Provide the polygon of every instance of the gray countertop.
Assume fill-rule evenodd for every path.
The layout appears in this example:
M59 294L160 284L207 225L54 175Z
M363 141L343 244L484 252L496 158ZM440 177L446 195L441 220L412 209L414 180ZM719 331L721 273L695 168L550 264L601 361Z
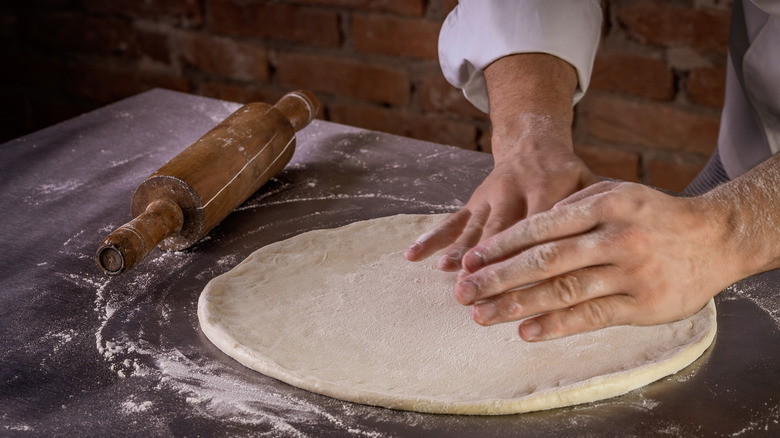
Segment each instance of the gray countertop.
M463 204L493 164L487 155L316 120L298 135L298 147L290 165L193 247L177 253L154 250L145 262L123 277L107 277L99 271L92 256L107 233L130 219L129 205L133 190L142 180L240 106L232 103L155 89L0 146L0 435L39 436L139 436L504 436L780 436L780 271L772 271L740 282L717 296L719 330L714 345L690 368L623 396L586 405L529 414L488 417L433 415L396 411L344 402L301 390L246 369L216 349L199 330L196 312L197 297L212 277L224 273L260 246L312 229L335 227L358 220L403 213L447 212Z

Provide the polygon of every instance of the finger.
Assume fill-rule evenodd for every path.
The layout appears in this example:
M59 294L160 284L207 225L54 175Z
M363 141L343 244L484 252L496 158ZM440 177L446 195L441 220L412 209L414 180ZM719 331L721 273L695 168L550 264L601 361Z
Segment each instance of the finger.
M439 250L446 247L456 240L461 233L468 222L471 215L470 211L464 208L449 216L440 224L433 229L417 238L416 242L405 251L405 257L410 261L417 261L422 260L430 256Z
M582 172L574 185L551 186L548 191L539 191L531 193L527 201L527 216L537 214L555 207L556 203L568 198L582 190L600 182L605 181L588 170ZM583 198L579 197L574 197L570 203Z
M534 215L519 222L514 226L481 242L465 254L463 258L463 268L473 273L488 265L502 261L536 245L543 243L586 232L596 226L599 221L599 215L591 208L589 199L584 201Z
M517 205L497 204L492 208L491 213L486 222L480 239L486 239L506 230L521 220L526 216L526 210L524 205ZM522 201L514 201L518 204L522 204Z
M551 209L555 202L569 195L572 192L566 189L569 187L555 187L553 191L548 192L544 191L533 192L528 195L527 204L527 211L526 216L531 216Z
M558 208L565 205L576 203L586 198L591 197L610 190L614 189L619 182L607 180L596 183L574 193L555 204L552 208Z
M631 323L631 317L636 311L635 299L629 295L621 294L619 295L611 295L583 302L564 310L560 310L544 314L524 321L519 326L518 331L521 338L527 341L539 341L555 339L571 335L595 330L611 326Z
M611 274L614 268L610 266L602 266L580 270L574 273L563 275L525 288L512 290L476 303L472 308L472 318L481 325L488 325L519 320L530 316L568 308L582 302L607 295L621 289L615 282Z
M446 249L444 254L439 260L437 265L438 269L445 271L456 271L461 269L461 261L465 253L481 240L485 223L491 211L487 209L482 211L473 213L455 242Z
M607 265L615 258L616 248L597 231L584 236L577 236L546 243L529 248L509 259L489 265L473 273L463 272L458 278L454 293L457 301L464 305L471 305L479 301L496 296L510 290L516 289L547 280L586 268Z

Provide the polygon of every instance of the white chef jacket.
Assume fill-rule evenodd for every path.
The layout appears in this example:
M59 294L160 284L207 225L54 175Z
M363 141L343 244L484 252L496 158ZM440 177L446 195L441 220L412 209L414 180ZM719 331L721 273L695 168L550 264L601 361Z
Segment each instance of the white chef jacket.
M461 0L444 22L439 38L439 59L445 78L452 84L461 89L468 100L482 111L489 112L489 103L483 71L489 64L504 56L521 53L547 53L565 60L577 70L578 82L574 103L579 101L587 89L600 36L602 16L599 0ZM727 175L733 179L780 150L780 0L735 0L741 3L743 14L735 14L730 41L725 98L717 149ZM739 51L740 38L733 35L740 32L746 35Z

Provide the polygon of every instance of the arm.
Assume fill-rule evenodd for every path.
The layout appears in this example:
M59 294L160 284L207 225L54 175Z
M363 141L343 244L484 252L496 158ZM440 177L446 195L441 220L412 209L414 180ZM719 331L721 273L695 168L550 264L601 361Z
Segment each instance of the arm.
M485 180L476 190L466 205L437 228L421 237L406 253L408 259L414 261L423 259L443 248L447 247L437 266L445 270L458 270L463 253L481 240L502 231L525 217L547 209L568 195L598 180L573 152L571 129L573 117L572 98L578 82L576 72L572 66L558 58L547 54L532 53L513 55L502 58L487 67L484 72L490 101L494 168Z
M459 0L458 5L447 17L442 27L438 42L441 70L448 82L462 90L466 98L479 109L486 113L491 111L484 72L488 66L500 59L514 54L533 53L547 53L563 60L575 68L579 80L571 102L576 103L587 90L602 28L603 14L599 0Z
M472 316L477 322L487 325L530 317L519 326L520 337L530 341L550 339L608 326L625 324L648 325L673 321L693 314L728 285L753 274L780 267L780 155L776 155L741 177L696 198L676 198L637 184L605 182L592 186L568 198L546 212L527 219L473 248L463 257L465 271L461 273L455 294L460 303L472 306Z
M523 218L548 209L556 202L576 191L598 180L574 153L572 138L573 109L571 100L577 85L577 77L573 66L552 55L534 53L508 56L490 65L485 71L491 108L492 142L495 165L494 172L498 170L513 177L511 181L520 191L513 201L524 200L525 208L508 223L485 227L486 234L492 235ZM523 205L515 205L516 210Z
M574 191L597 180L572 151L571 126L573 114L572 103L577 101L587 88L600 34L602 14L598 0L462 0L444 23L439 41L439 57L443 73L449 82L463 90L464 94L474 105L490 114L493 127L492 142L495 164L493 170L472 196L466 206L435 229L420 237L406 252L406 257L414 262L423 259L446 247L438 267L447 270L459 269L461 254L479 241L508 227L530 214L545 210Z

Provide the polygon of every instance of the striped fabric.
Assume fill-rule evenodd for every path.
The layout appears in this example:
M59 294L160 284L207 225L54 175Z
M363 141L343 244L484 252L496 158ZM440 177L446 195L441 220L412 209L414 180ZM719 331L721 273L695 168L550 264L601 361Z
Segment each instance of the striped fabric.
M688 186L683 192L684 195L693 196L702 194L721 184L730 181L721 162L719 153L716 149L712 155L706 166Z

